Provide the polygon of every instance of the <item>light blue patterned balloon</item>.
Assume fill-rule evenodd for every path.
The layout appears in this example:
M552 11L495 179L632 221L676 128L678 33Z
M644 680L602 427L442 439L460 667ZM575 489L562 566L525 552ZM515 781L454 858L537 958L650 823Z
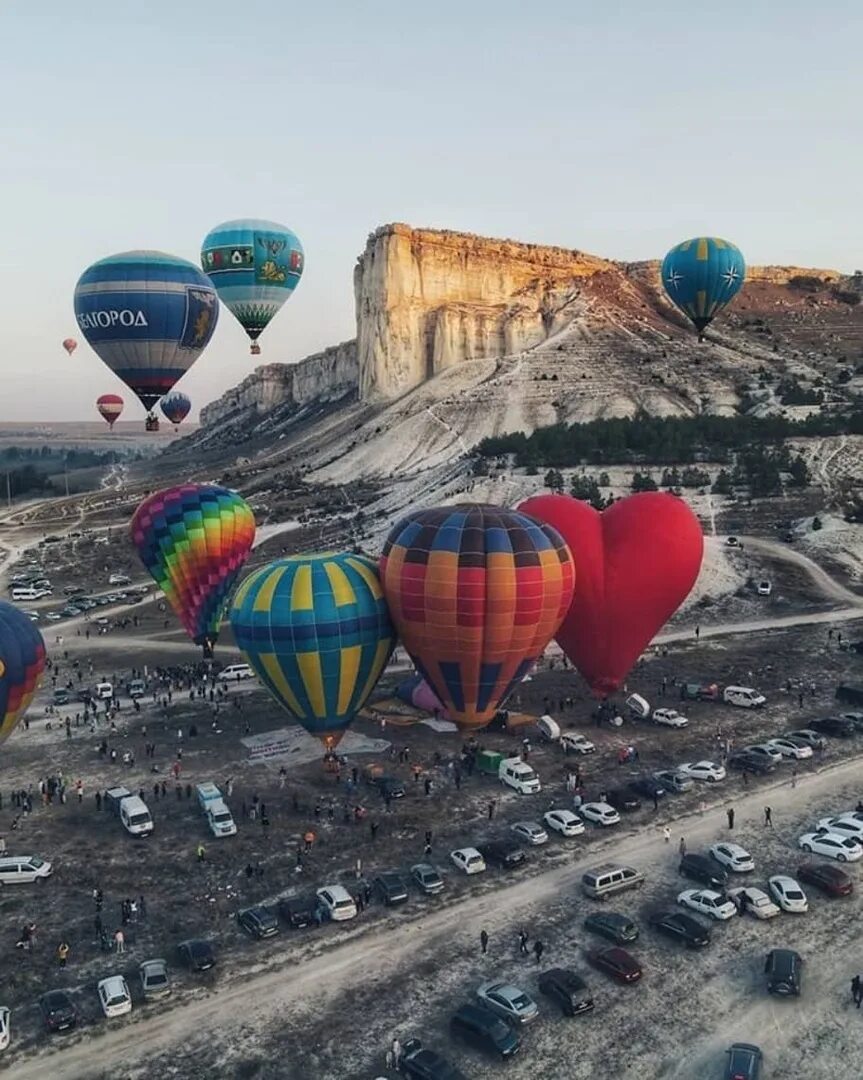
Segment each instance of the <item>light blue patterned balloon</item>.
M702 340L704 330L712 320L737 294L743 285L746 271L744 258L736 246L722 239L709 237L692 238L677 245L664 258L661 271L663 287L670 300L692 320Z

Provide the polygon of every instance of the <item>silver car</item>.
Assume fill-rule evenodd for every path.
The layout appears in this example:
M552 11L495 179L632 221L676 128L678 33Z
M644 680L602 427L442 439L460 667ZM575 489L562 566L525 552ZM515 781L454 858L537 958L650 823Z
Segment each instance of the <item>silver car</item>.
M539 1010L536 1002L524 991L514 985L502 982L488 982L480 985L477 990L477 996L481 1004L503 1018L519 1025L528 1023L537 1018Z
M516 834L519 838L531 845L536 846L544 844L548 841L548 834L542 826L535 822L522 821L514 823L510 827L512 832Z
M167 963L162 959L154 959L142 962L139 968L140 980L145 1000L153 1000L167 996L172 992L167 971Z

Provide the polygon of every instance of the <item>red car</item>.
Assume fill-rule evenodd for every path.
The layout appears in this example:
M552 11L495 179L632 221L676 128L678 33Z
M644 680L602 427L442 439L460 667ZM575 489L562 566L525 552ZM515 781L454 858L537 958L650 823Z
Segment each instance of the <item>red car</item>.
M845 896L851 894L853 890L853 881L844 870L829 864L819 863L805 863L798 866L797 879L815 886L825 893L832 896Z
M587 956L590 963L618 981L625 983L633 983L641 979L643 972L640 965L629 952L622 948L615 946L589 950Z

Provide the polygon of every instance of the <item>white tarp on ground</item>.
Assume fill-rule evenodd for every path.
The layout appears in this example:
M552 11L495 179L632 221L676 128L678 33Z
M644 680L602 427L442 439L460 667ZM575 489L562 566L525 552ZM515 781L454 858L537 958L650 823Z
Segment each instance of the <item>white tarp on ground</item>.
M275 762L280 765L302 764L321 759L324 753L323 745L319 739L309 734L299 727L288 727L242 738L241 742L249 751L249 762ZM354 754L378 754L390 749L390 742L383 739L373 739L349 730L340 742L337 749L340 756L350 756Z

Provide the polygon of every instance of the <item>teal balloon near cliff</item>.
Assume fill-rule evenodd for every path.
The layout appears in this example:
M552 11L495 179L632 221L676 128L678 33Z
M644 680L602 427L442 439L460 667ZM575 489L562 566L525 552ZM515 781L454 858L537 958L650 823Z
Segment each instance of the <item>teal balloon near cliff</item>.
M223 223L212 230L204 240L201 253L202 268L210 279L219 297L241 325L250 339L252 354L260 353L257 339L291 296L302 275L304 267L304 253L300 240L289 228L274 222L255 219L240 219Z
M746 267L742 254L734 244L720 238L700 237L685 241L672 248L664 258L661 269L662 283L668 297L693 323L702 342L705 330L712 320L739 292L744 282Z

